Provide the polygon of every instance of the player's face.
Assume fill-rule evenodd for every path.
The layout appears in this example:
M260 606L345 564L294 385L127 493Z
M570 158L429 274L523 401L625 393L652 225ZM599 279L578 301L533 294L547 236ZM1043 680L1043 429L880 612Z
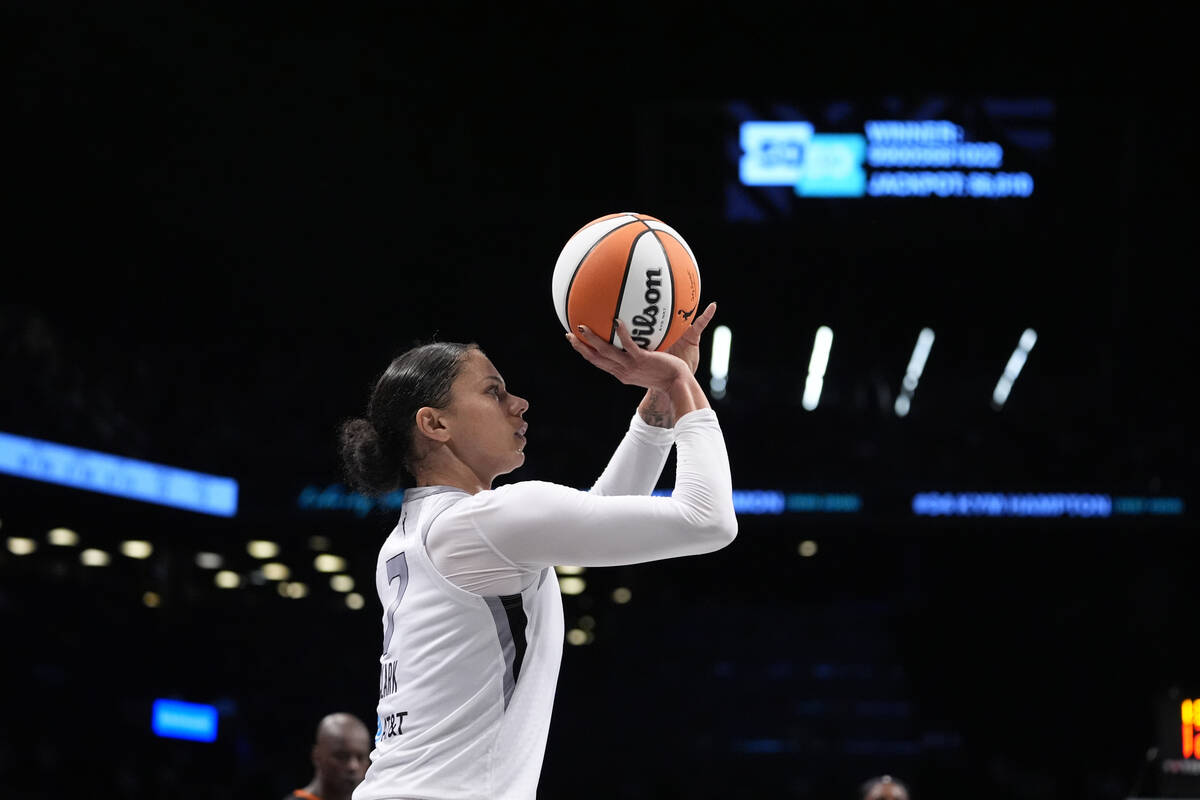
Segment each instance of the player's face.
M453 385L451 403L445 411L451 436L449 447L488 487L495 477L512 471L524 463L525 434L527 426L522 417L530 406L526 400L509 392L497 369L481 351L471 349Z

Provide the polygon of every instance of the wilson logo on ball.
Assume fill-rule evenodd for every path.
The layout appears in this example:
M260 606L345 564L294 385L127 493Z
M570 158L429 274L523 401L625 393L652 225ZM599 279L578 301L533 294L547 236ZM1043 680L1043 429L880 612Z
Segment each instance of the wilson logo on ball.
M687 328L699 304L700 283L697 263L689 245L673 228L654 217L633 212L607 215L587 223L568 240L556 262L552 283L552 295L558 317L565 330L574 331L580 323L597 332L610 331L610 342L621 347L616 335L615 318L624 321L637 345L647 349L662 350L669 348Z

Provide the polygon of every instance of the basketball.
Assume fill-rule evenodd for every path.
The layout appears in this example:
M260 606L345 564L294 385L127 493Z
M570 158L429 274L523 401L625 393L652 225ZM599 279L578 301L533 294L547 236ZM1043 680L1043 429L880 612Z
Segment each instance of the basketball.
M566 330L577 334L580 323L619 347L615 319L619 317L626 325L637 345L647 350L667 350L689 326L699 306L700 280L694 253L679 233L661 220L645 214L627 212L602 216L586 224L568 239L557 260L552 279L552 296L559 319Z

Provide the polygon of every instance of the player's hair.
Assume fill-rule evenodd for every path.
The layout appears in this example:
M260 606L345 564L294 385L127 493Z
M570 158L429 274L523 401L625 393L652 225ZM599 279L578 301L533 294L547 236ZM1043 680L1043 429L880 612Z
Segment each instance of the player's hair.
M423 407L445 408L450 400L451 388L470 350L479 350L478 345L447 342L435 342L414 347L394 359L378 379L371 394L365 418L352 419L342 424L340 432L340 451L346 480L354 489L370 496L378 496L397 489L411 487L415 482L412 467L416 411Z

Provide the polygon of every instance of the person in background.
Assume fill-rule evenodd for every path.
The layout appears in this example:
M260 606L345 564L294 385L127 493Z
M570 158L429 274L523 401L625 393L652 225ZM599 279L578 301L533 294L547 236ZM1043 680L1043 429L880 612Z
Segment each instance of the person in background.
M889 775L885 774L868 780L860 786L858 800L911 800L908 788L903 782Z
M365 725L356 717L347 713L333 713L324 717L317 726L315 740L311 753L314 770L314 776L307 786L293 791L285 800L297 798L304 800L349 800L353 791L364 778L372 745L372 738Z

